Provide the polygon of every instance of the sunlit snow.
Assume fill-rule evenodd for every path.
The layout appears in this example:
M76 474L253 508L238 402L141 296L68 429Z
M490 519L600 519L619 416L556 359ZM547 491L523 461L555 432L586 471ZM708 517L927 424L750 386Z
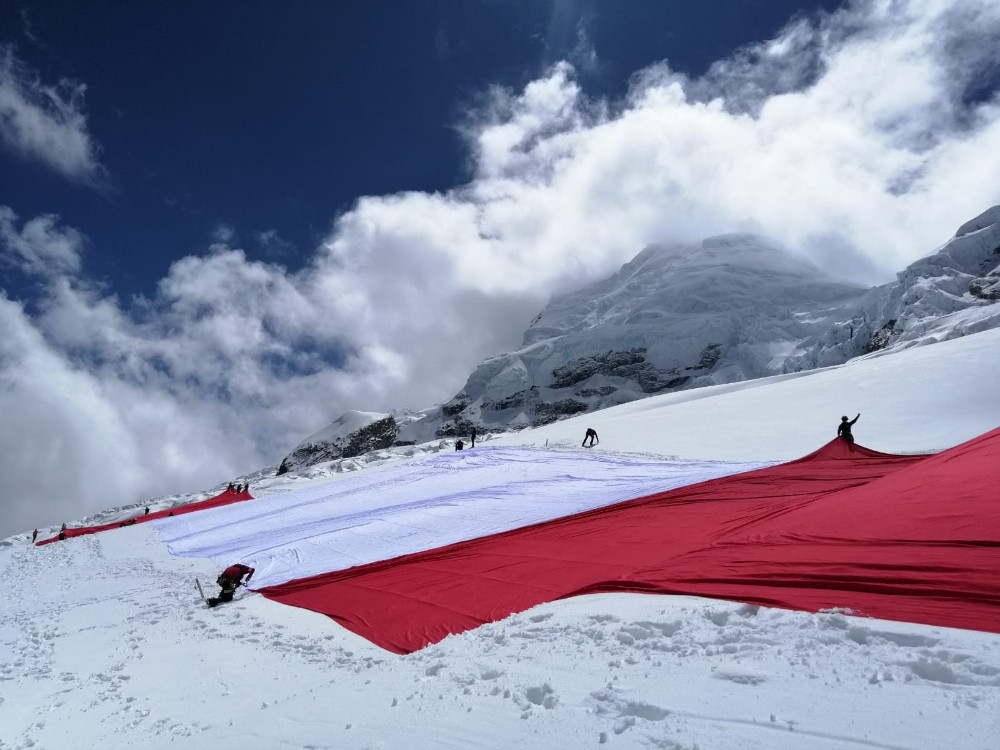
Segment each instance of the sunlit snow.
M557 601L454 637L409 656L390 655L324 617L243 592L235 602L211 611L199 601L193 582L197 575L208 588L226 557L222 550L205 550L216 560L171 556L153 524L143 524L36 548L24 534L0 545L4 585L0 591L0 748L510 748L761 748L994 748L1000 735L1000 635L858 618L839 612L809 614L689 598L616 594ZM942 450L1000 425L1000 390L996 386L1000 331L987 332L813 372L687 391L643 400L481 443L458 458L450 439L311 466L304 473L254 479L252 491L263 510L241 520L261 530L273 511L275 534L290 524L281 498L332 498L347 486L370 487L366 518L381 501L397 514L409 499L438 505L443 524L462 515L476 497L472 479L494 489L509 479L501 461L444 477L443 490L455 489L453 506L435 500L426 467L475 460L475 455L538 458L537 504L570 503L540 478L546 463L572 460L589 425L598 431L601 443L587 455L605 457L608 466L669 466L786 460L807 454L832 438L841 414L862 413L854 431L859 443L888 453ZM408 476L414 478L412 496L397 482L381 498L371 478ZM232 507L205 512L204 523L236 512Z

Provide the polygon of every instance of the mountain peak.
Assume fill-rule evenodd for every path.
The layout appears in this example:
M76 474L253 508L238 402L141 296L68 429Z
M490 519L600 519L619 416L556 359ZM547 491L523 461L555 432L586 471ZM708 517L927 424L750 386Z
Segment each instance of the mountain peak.
M807 259L763 237L746 232L711 236L698 243L649 245L609 277L553 299L531 323L518 350L485 360L469 377L463 389L448 402L418 413L384 415L353 411L308 440L286 459L288 468L314 462L318 456L350 456L367 446L382 447L470 434L472 429L497 432L543 424L665 392L734 382L840 364L858 356L947 339L1000 326L1000 246L1000 207L994 207L966 224L944 246L900 272L895 282L870 290L836 281Z

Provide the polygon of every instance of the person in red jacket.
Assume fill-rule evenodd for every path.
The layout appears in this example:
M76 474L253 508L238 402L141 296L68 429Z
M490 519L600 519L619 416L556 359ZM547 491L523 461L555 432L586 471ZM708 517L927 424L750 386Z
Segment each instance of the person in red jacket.
M236 589L241 585L247 585L255 572L254 568L241 564L235 564L228 567L218 576L217 583L220 587L219 596L206 599L208 606L213 607L219 604L232 601Z

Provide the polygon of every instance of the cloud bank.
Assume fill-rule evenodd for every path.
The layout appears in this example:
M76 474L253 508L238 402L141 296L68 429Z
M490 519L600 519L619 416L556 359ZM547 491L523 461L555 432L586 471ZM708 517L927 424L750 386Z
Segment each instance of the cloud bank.
M224 233L202 254L174 262L152 298L123 301L86 278L82 234L50 215L20 221L9 208L0 213L0 263L33 279L41 293L33 300L0 299L0 406L6 416L0 447L1 535L164 493L201 489L278 460L301 439L351 408L367 410L426 406L452 396L482 358L518 346L520 334L551 294L611 272L650 242L694 241L729 230L762 232L815 259L838 275L875 285L945 240L960 224L1000 200L1000 106L995 41L1000 38L1000 6L988 0L890 0L853 4L835 14L796 19L774 39L737 52L695 80L672 69L668 60L634 74L628 94L617 102L588 97L569 63L559 63L519 91L495 88L459 125L469 148L470 179L454 191L365 197L339 218L306 267L298 271L250 259Z

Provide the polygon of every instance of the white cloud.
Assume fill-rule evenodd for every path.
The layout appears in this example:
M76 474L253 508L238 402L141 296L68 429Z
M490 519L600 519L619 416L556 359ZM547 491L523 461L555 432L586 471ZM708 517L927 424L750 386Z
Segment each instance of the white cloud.
M586 31L585 25L582 20L576 27L576 44L567 57L577 70L591 73L598 73L601 67L596 50Z
M236 238L236 231L234 227L228 224L220 223L212 230L211 234L212 240L216 243L224 244L233 242Z
M63 78L55 85L45 84L15 56L13 47L0 44L0 141L9 149L28 159L37 160L71 180L97 187L103 187L106 173L99 161L97 147L88 130L84 108L85 84Z
M280 459L295 443L350 408L424 407L453 395L482 358L511 349L550 294L610 272L649 243L697 239L724 231L766 232L842 273L876 284L944 240L959 225L1000 199L1000 101L983 82L996 72L988 39L1000 36L1000 6L983 0L860 3L828 17L797 20L778 37L717 64L703 79L690 80L662 64L636 74L629 95L620 103L589 99L565 62L518 92L498 89L463 125L474 170L468 184L446 193L413 193L363 198L338 220L306 268L292 274L280 265L250 260L222 233L204 256L177 260L151 298L125 303L87 282L79 273L80 236L50 217L31 218L19 230L12 212L0 213L0 238L5 258L42 277L46 289L31 315L16 301L0 299L0 324L12 333L0 345L0 411L8 416L0 452L3 497L24 497L41 523L62 520L45 504L72 494L76 507L90 511L156 494L200 488ZM21 514L10 522L28 528L37 522Z
M5 206L0 206L0 260L32 275L47 276L74 273L80 270L83 236L73 228L57 226L58 217L51 215L43 215L24 223L20 229L16 228L17 217L12 210Z

